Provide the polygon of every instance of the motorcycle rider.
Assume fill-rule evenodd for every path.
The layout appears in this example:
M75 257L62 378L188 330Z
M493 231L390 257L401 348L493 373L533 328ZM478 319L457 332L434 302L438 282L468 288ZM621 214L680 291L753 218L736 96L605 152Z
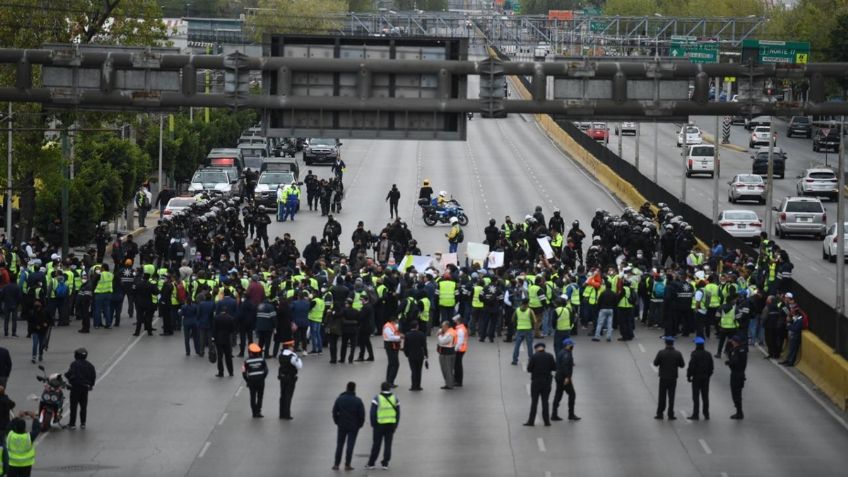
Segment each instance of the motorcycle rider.
M96 382L96 372L94 367L87 359L88 351L84 348L78 348L74 353L75 360L71 363L69 369L64 375L67 378L70 389L70 412L69 429L75 429L77 410L77 406L79 406L79 412L81 428L85 430L86 426L88 395L89 391L92 390Z
M428 203L430 203L432 199L433 190L430 184L430 180L425 178L419 191L419 200L425 198L426 198Z

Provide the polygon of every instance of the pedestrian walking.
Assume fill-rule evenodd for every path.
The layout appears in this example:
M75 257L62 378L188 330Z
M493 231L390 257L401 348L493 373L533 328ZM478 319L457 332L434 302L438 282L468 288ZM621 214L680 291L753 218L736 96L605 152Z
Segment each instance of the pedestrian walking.
M146 227L145 223L147 214L151 208L151 194L147 187L143 184L136 193L134 199L135 206L138 212L139 226L143 228Z
M455 331L451 327L449 321L443 321L439 332L437 336L437 351L439 355L439 362L445 383L440 389L453 389L454 383L455 361L455 349L457 338Z
M708 351L704 350L705 341L703 337L696 337L694 341L696 348L691 354L689 364L687 370L687 380L691 383L692 387L693 411L689 418L691 420L699 420L699 411L701 411L705 420L709 420L709 382L714 370L713 358Z
M52 323L48 314L40 299L36 299L33 303L33 307L30 319L30 328L32 343L32 357L31 362L36 364L36 360L43 361L43 353L45 348Z
M343 448L345 448L345 471L354 470L351 464L356 441L359 429L363 427L365 420L365 411L363 401L355 395L356 382L347 382L346 391L340 394L334 404L332 411L333 420L337 427L337 442L334 460L333 470L338 470L341 462Z
M80 425L81 429L86 429L87 415L88 393L94 388L96 381L96 372L95 368L87 359L88 353L85 348L78 348L74 353L74 360L70 365L68 371L64 374L70 388L70 416L68 428L75 429L77 413L77 408L79 411Z
M745 374L747 365L747 359L748 355L746 341L743 336L733 336L730 341L730 349L728 353L728 359L725 364L730 368L730 386L732 399L737 412L730 419L739 420L744 419L742 404L742 391L746 378Z
M9 336L9 325L11 321L11 331L13 337L17 337L17 322L19 314L19 307L23 300L23 295L20 287L17 282L12 281L2 288L2 299L4 331L4 336Z
M399 200L401 195L395 183L391 188L386 197L386 201L390 202L389 203L390 211L390 218L395 218L398 214L398 208Z
M282 343L283 347L278 358L279 362L278 380L280 381L279 419L292 420L291 411L291 404L299 371L303 366L302 360L292 349L294 345L294 341L287 341Z
M261 412L266 378L268 373L268 368L265 360L262 355L262 348L256 343L250 343L248 346L248 358L244 361L242 369L242 375L249 390L250 400L250 404L253 418L260 418L264 417Z
M534 426L538 403L541 399L542 407L542 416L545 426L550 426L549 405L549 400L551 389L551 375L557 368L554 356L544 350L546 346L544 342L539 341L534 346L535 351L528 363L527 370L531 375L531 404L530 413L527 421L522 425L527 426Z
M400 416L400 405L398 399L391 391L391 384L385 381L381 386L381 392L372 401L370 416L371 425L373 429L373 442L369 460L365 469L370 470L375 468L375 464L380 452L381 445L384 444L383 458L381 464L382 470L388 470L391 457L391 450L394 434L399 424Z
M674 413L674 403L677 379L678 379L678 368L683 368L685 364L682 354L674 348L674 338L667 335L664 339L666 345L665 349L659 351L654 360L653 365L658 368L659 376L659 393L657 411L654 419L662 420L667 404L668 408L668 419L673 420L677 419Z
M402 336L399 331L396 322L398 317L390 315L383 326L382 333L387 359L386 381L390 384L392 388L397 387L395 382L399 369L399 353L401 346Z
M232 310L223 305L228 296L229 290L225 290L225 297L216 304L216 310L212 322L211 334L217 353L217 377L223 377L225 364L229 375L233 377L232 346L232 336L236 329L236 320Z
M426 340L426 335L420 329L419 321L415 320L410 323L410 330L406 333L404 341L404 352L409 362L411 373L411 383L410 391L420 391L424 389L421 387L422 369L428 358L428 354Z
M559 421L563 419L558 416L558 408L564 391L568 395L568 420L577 421L581 419L574 413L576 396L572 380L574 364L573 353L574 343L571 338L565 338L562 343L562 348L557 355L557 368L555 376L556 387L551 418L552 421Z

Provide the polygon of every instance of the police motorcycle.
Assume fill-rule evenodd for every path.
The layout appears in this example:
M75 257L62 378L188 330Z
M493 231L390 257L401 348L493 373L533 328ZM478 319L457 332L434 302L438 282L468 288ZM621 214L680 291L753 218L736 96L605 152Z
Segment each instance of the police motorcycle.
M428 226L433 226L439 223L448 223L452 217L456 217L461 226L466 226L468 223L468 217L466 216L462 207L456 200L452 198L446 202L441 208L424 198L418 200L418 204L422 209L424 223Z
M39 400L38 421L42 432L49 430L54 425L60 428L65 428L60 422L62 418L62 411L64 403L64 394L63 389L68 388L68 384L65 381L61 373L55 373L47 375L44 367L39 364L38 369L42 372L42 376L35 376L38 381L44 383L44 386L40 398L34 397Z

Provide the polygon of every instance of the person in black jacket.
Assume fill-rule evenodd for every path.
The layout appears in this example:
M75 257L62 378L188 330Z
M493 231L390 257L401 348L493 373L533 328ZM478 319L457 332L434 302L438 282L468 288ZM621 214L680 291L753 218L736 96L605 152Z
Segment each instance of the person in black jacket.
M358 332L361 315L359 311L353 308L353 298L347 298L342 312L341 333L341 344L340 363L344 363L346 358L349 364L353 363L356 345L356 339ZM347 353L349 348L350 352L349 357Z
M68 428L75 429L76 418L77 414L77 407L79 407L79 413L81 428L85 429L86 425L88 396L89 391L93 389L96 381L96 372L94 367L87 359L88 351L84 348L80 348L75 351L74 356L75 360L71 363L69 369L64 375L68 381L70 389L70 416Z
M223 377L225 363L230 377L233 376L232 347L232 336L236 331L236 319L228 310L222 309L215 313L212 323L212 336L218 357L217 364L218 372L216 377ZM229 290L225 290L225 295L229 294Z
M422 391L421 382L422 366L428 358L427 344L425 334L419 330L419 324L418 320L414 320L409 323L410 330L405 334L404 353L408 359L411 371L411 386L410 391Z
M687 379L692 385L693 412L689 419L694 420L699 420L699 401L703 401L703 415L705 420L709 420L709 382L714 370L713 357L704 348L705 341L703 337L696 337L694 341L696 348L691 354L689 364L687 370Z
M682 354L674 348L674 338L667 335L664 339L666 345L665 349L659 351L654 360L653 365L659 368L659 394L657 412L654 419L663 419L663 413L666 408L666 402L668 402L668 420L675 420L674 409L674 403L677 379L678 377L678 368L683 368L685 365Z
M0 386L5 387L8 379L11 373L12 367L12 362L10 354L7 348L0 346Z
M545 351L545 342L537 342L534 346L535 353L531 357L528 363L527 370L531 375L531 407L528 421L523 424L525 426L534 426L538 402L541 398L542 404L542 415L545 426L550 426L549 409L549 399L551 388L551 373L556 370L556 363L553 355Z
M386 201L388 201L390 206L390 218L393 218L398 215L398 208L399 200L401 195L395 183L391 188L386 197Z
M345 465L345 471L353 470L351 463L353 452L359 429L363 427L365 420L365 412L364 405L361 399L355 395L356 382L347 382L346 391L339 395L334 404L332 412L333 420L337 427L337 443L333 470L339 470L342 454L342 450L346 442Z
M158 290L155 284L151 282L151 275L145 273L141 278L136 280L134 284L134 293L133 298L135 301L135 306L137 313L137 317L135 329L133 336L139 336L143 324L148 336L152 336L152 318L156 308L154 300L158 295Z
M573 385L572 377L574 365L573 353L574 343L572 339L567 338L562 341L563 347L557 356L557 368L555 376L556 387L556 391L553 403L553 412L550 420L557 421L563 420L558 415L558 409L564 390L568 397L568 419L575 421L582 419L574 413L576 394Z
M244 361L242 369L242 375L248 387L250 396L250 404L253 418L260 418L264 417L261 413L265 382L268 372L268 368L265 360L262 356L263 352L262 348L256 343L250 343L248 347L248 358Z
M744 415L742 409L742 390L746 379L745 374L747 363L747 349L745 337L735 336L730 339L730 345L731 345L726 363L729 367L731 372L730 377L730 385L732 398L737 411L730 419L739 420L744 419Z

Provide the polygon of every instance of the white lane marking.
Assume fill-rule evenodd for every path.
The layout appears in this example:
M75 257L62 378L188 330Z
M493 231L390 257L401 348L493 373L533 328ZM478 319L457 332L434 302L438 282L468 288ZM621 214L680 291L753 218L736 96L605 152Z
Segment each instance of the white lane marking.
M243 385L240 385L235 393L235 397L238 397L240 394L244 387Z
M720 477L729 477L728 473L726 472L721 472L720 475Z
M225 414L224 412L219 420L217 425L220 426L223 424L228 415L229 414L225 412Z
M139 336L134 339L118 357L100 376L95 382L95 385L98 384L110 374L111 372L127 355L138 343L145 335L140 333ZM152 322L155 324L160 320L158 318Z
M211 444L211 442L210 441L206 441L199 454L198 453L198 458L203 458L208 450Z
M653 364L651 364L651 366L654 371L654 372L658 372L658 367Z
M526 384L525 389L528 396L531 395L531 388L530 384Z
M645 353L646 351L646 350L642 344L640 342L638 345L638 349L639 348L641 352Z
M541 437L537 438L537 444L540 452L546 452L546 448L543 437L542 439Z
M816 266L810 265L810 269L813 270L813 271L818 273L820 271Z
M552 472L550 471L545 471L545 477L550 477L552 476Z
M837 414L817 395L804 383L785 368L774 360L769 360L773 365L791 379L822 407L826 412L844 428L848 431L848 422ZM764 354L766 354L762 347L758 345L757 348Z
M698 439L698 441L706 454L710 455L713 453L711 449L707 443L704 439Z

